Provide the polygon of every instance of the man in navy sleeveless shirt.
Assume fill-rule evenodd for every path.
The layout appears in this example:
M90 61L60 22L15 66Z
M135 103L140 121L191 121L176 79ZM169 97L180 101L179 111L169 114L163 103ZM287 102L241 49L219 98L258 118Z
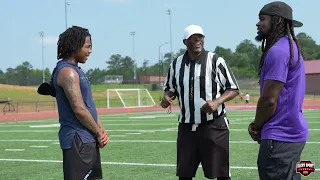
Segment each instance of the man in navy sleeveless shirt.
M101 124L98 118L95 104L93 100L90 83L85 74L78 65L78 63L85 63L88 57L91 53L91 36L88 30L77 26L73 26L64 32L59 36L57 53L57 59L60 60L57 64L52 74L52 85L55 92L59 115L60 129L59 134L60 146L63 152L63 168L65 180L75 180L84 179L87 175L89 179L102 179L102 173L99 147L102 148L109 142L109 138L107 132Z

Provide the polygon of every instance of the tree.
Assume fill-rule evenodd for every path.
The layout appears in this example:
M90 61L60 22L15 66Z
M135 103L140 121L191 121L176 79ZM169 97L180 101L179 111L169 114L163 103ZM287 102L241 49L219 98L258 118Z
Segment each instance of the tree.
M259 61L261 56L261 52L257 47L257 46L253 44L250 40L244 39L236 48L236 53L247 54L248 56L248 62L247 62L249 66L247 69L258 69L259 65Z
M33 68L31 64L28 62L26 61L24 62L20 65L16 67L16 71L19 78L19 85L23 85L24 86L29 85L29 78L31 74L31 72Z
M234 52L229 48L218 46L213 51L222 57L223 57L234 73L238 77L243 77L256 78L261 55L261 47L254 44L249 39L243 39L236 47ZM105 75L123 75L124 80L132 80L133 78L134 64L136 63L131 57L118 54L113 54L106 62L106 68L101 69L97 67L93 69L89 69L86 73L92 84L100 84L103 82ZM16 67L7 68L5 72L0 69L0 83L16 85L39 85L42 81L42 70L38 69L34 69L32 65L29 62L25 61ZM140 74L157 75L166 75L168 71L168 68L171 62L171 53L165 53L162 60L156 59L144 60L141 67L137 67L137 78ZM296 36L301 48L303 54L306 60L320 59L320 45L316 44L312 37L302 32ZM175 59L186 52L186 48L182 48L173 54L173 59ZM45 80L50 81L51 73L47 67L45 70ZM156 62L153 64L149 63L151 62Z
M224 48L220 46L216 46L215 50L214 51L216 54L224 58L227 63L231 66L233 66L234 62L234 56L232 51L231 50L231 49Z
M299 33L297 36L297 40L298 40L301 47L301 50L306 60L320 59L320 48L312 38L305 33Z
M6 83L5 74L0 68L0 84L5 84Z
M110 71L115 71L115 72L121 69L121 58L122 58L120 54L114 54L116 55L112 55L108 61L106 61L107 65L107 69Z
M110 75L123 75L123 78L126 79L133 79L134 69L135 61L130 58L132 57L127 56L123 57L119 54L115 54L117 55L112 55L108 61L106 61L107 65L107 74Z

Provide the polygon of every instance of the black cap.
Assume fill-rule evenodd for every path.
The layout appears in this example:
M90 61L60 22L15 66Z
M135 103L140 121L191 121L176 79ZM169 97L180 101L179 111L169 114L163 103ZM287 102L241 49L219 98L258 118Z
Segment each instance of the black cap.
M42 83L38 88L37 92L39 93L37 94L48 96L46 95L51 95L52 97L56 97L56 95L53 85L52 87L52 82L50 81L49 83L47 82Z
M287 4L283 2L279 1L275 1L267 4L260 10L259 15L264 15L277 16L282 17L288 20L291 20L294 27L302 27L303 25L304 24L296 20L293 20L293 16L292 13L293 11L291 7Z

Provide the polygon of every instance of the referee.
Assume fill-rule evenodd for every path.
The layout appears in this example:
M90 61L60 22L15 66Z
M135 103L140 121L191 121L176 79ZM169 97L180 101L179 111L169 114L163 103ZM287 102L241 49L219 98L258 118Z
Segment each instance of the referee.
M174 98L178 97L180 109L177 145L177 163L176 174L180 180L191 180L195 175L200 162L201 162L205 177L209 179L230 180L229 149L229 129L224 102L231 100L238 95L239 87L233 74L226 64L224 59L212 52L207 51L203 48L205 36L201 27L196 25L191 25L185 28L183 42L187 48L186 53L180 56L171 63L169 69L165 82L164 95L161 102L162 108L167 108L172 102Z

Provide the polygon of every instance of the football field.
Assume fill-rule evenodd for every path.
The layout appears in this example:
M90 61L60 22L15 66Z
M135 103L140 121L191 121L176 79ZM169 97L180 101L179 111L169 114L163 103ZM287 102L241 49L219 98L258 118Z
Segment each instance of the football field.
M101 121L107 130L110 136L110 144L101 150L101 154L104 178L110 180L175 180L176 145L177 125L177 120L178 114L175 112L168 114L165 112L149 112L147 113L137 113L100 116ZM59 125L57 119L36 121L0 124L0 175L2 179L23 180L53 180L62 179L62 154L59 146L58 135ZM228 111L230 134L231 173L233 180L259 180L258 176L256 162L259 145L249 137L247 130L248 124L254 119L254 111ZM306 145L301 160L309 160L315 163L316 169L320 160L320 114L319 110L310 110L304 112L309 124L310 137ZM319 179L319 172L317 171L302 179L314 180ZM198 170L196 179L204 179L201 167Z

